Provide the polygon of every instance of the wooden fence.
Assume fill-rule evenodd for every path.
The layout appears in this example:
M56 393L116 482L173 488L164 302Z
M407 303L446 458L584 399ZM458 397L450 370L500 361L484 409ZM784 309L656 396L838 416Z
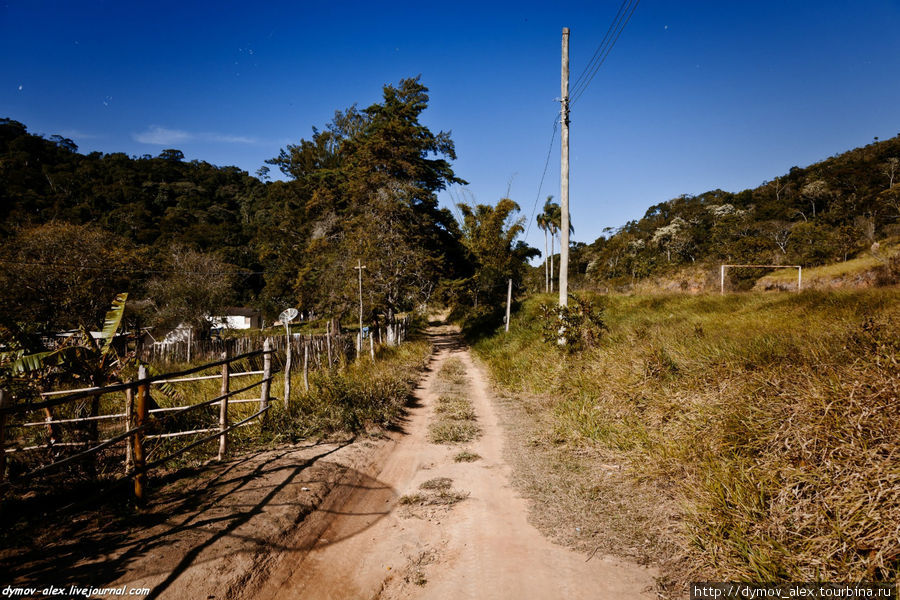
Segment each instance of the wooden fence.
M292 355L297 356L308 355L311 367L315 369L340 363L342 359L350 360L361 352L366 353L365 346L371 344L370 348L381 344L394 345L401 343L407 336L409 325L409 318L399 320L395 325L368 330L363 344L358 341L358 334L329 334L307 335L297 333L291 335ZM235 353L245 353L261 350L265 339L262 335L209 340L198 340L155 343L144 347L141 354L141 359L150 364L161 366L213 360L222 355L226 341L231 343ZM283 335L274 335L270 339L279 356L286 356L287 337Z
M141 502L145 499L146 477L147 472L202 444L219 439L217 459L222 460L227 453L229 432L259 421L270 408L270 390L274 370L280 368L285 374L284 404L286 408L290 397L290 373L294 370L291 355L302 356L304 386L309 390L308 373L310 369L320 369L366 353L366 345L374 360L375 343L396 345L405 340L409 325L408 318L383 331L373 331L363 339L360 335L291 335L290 348L285 335L271 338L253 337L200 342L193 359L217 360L181 371L150 376L146 367L140 366L137 380L108 386L43 393L41 401L16 405L4 390L0 390L0 486L9 485L5 480L7 454L89 447L19 475L15 481L22 482L77 462L96 461L99 453L117 445L122 445L125 476L134 479L135 498ZM220 394L212 399L180 406L151 408L151 391L154 386L171 386L205 380L221 381ZM117 404L113 413L69 418L54 418L50 409L90 400L99 406L101 397L121 394L122 404ZM218 426L178 430L172 425L176 418L201 408L219 406ZM147 348L141 358L159 365L186 362L186 343ZM164 456L148 462L147 443L184 436L202 436ZM31 445L7 444L8 430L23 432L36 427L46 428L46 442ZM88 427L88 441L63 441L56 439L61 426L84 427ZM257 411L235 423L229 423L229 405L257 402ZM105 431L109 438L99 439L97 425L102 422L121 423L120 431ZM238 362L249 365L262 359L262 369L233 372L231 366ZM232 379L259 378L237 389L232 389ZM257 398L234 398L258 387L260 391ZM35 413L44 413L44 418L26 418ZM216 374L200 374L213 369L218 370Z
M12 453L89 446L85 449L17 476L15 481L20 482L55 471L66 465L96 459L98 453L116 445L123 446L124 469L126 476L134 479L135 498L142 502L145 498L147 472L200 445L218 438L218 459L222 460L227 453L229 432L259 420L270 408L270 384L272 380L272 356L275 352L267 344L265 349L233 356L227 343L220 360L178 372L149 376L146 367L140 366L137 380L103 387L45 393L42 401L18 405L12 404L4 392L0 392L0 483L4 478L7 455ZM212 379L221 380L220 394L209 400L180 406L151 408L151 389L155 386L173 386L178 384ZM57 419L50 417L29 422L27 418L12 424L9 419L17 415L25 416L40 411L106 395L123 393L120 412L75 418ZM60 426L94 424L101 421L117 421L122 424L121 431L108 432L108 439L97 439L95 428L91 439L85 441L63 442L56 440L53 434ZM173 430L168 426L178 417L205 407L219 406L218 426L182 431ZM24 430L33 427L46 427L49 433L47 443L29 446L15 445L6 448L7 428ZM198 435L202 436L160 458L148 462L147 444L154 440ZM259 410L235 423L229 421L229 405L256 402ZM232 372L231 365L240 362L246 364L255 357L263 357L263 370ZM258 379L232 390L232 379L249 378ZM234 397L260 387L260 397L238 399ZM212 369L220 371L215 374L191 376Z

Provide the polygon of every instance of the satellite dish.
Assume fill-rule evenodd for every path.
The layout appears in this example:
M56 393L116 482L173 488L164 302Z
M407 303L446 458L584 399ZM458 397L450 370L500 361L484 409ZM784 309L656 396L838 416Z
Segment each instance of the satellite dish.
M289 308L280 313L279 318L283 323L289 323L299 315L297 308Z

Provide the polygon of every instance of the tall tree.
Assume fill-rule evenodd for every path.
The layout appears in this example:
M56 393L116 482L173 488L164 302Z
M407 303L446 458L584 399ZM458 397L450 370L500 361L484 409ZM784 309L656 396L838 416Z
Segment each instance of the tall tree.
M507 279L512 278L517 285L521 283L527 260L540 252L515 239L522 233L524 218L515 218L515 213L521 209L512 199L503 198L494 206L480 204L472 206L465 204L459 204L463 217L462 231L464 243L471 256L476 271L467 284L468 295L475 308L486 303L490 309L500 308L505 297Z

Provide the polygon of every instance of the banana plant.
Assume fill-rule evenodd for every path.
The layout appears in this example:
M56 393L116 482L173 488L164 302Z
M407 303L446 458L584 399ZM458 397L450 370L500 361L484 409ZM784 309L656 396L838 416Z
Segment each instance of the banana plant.
M71 383L76 381L86 383L88 387L101 387L122 381L124 373L137 369L138 357L133 353L126 353L120 357L116 351L113 342L122 325L128 294L120 293L115 297L109 310L106 314L100 335L96 338L82 325L79 332L64 341L56 349L34 353L27 353L23 350L0 353L0 367L9 377L37 380L45 389L57 383ZM164 395L180 399L180 394L168 384L159 388ZM90 416L98 416L100 398L96 396L91 399ZM96 439L96 421L92 421L88 429L90 439ZM58 438L56 432L51 430L51 438ZM151 374L157 374L151 369Z

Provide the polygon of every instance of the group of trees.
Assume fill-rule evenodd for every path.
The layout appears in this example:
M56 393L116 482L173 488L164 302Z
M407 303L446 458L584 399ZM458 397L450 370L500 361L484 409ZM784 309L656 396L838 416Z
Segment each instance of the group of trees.
M129 319L164 330L185 321L202 327L203 317L232 302L259 307L270 320L288 306L337 320L355 312L357 305L356 261L365 265L363 292L368 318L388 318L434 300L480 307L505 300L506 278L522 279L527 259L535 253L515 239L522 230L515 202L505 198L496 206L461 206L465 221L459 224L448 209L438 207L437 192L451 184L465 184L450 167L456 151L449 132L433 132L419 120L429 101L427 88L415 77L384 87L382 101L360 110L355 105L337 113L324 129L313 129L311 138L288 146L267 163L285 174L286 181L264 181L268 166L252 176L234 167L220 167L201 161L185 161L182 152L170 148L155 156L131 157L121 154L80 154L72 140L30 134L21 122L0 119L0 335L2 344L21 344L30 335L96 324L117 292L129 291Z
M451 169L456 151L449 132L433 132L419 121L429 101L427 88L416 78L383 87L383 100L363 109L353 106L337 113L328 125L284 149L267 163L284 174L286 181L264 181L266 166L254 177L236 168L185 160L180 150L166 149L157 156L130 157L123 154L79 153L71 139L31 135L22 123L0 118L0 335L24 339L28 334L71 329L82 323L96 323L116 293L128 291L132 306L129 318L164 329L186 321L202 326L203 317L230 303L255 305L271 320L287 306L339 320L357 309L356 261L365 264L364 303L373 318L387 318L437 299L495 319L503 302L507 278L540 290L539 269L526 269L527 260L539 253L517 239L523 230L518 206L507 197L494 205L461 205L461 223L437 203L437 193L449 185L466 183ZM843 258L900 229L900 136L839 155L737 194L716 190L653 205L644 216L589 244L570 245L570 277L620 284L700 261L813 265ZM545 233L544 289L549 292L561 213L550 197L536 223Z
M818 265L827 262L844 260L882 238L900 234L900 141L899 137L867 145L804 168L793 167L790 172L756 188L736 193L714 190L695 196L685 195L650 207L642 218L628 223L580 250L587 263L586 273L589 280L621 285L658 273L703 261L711 262Z

